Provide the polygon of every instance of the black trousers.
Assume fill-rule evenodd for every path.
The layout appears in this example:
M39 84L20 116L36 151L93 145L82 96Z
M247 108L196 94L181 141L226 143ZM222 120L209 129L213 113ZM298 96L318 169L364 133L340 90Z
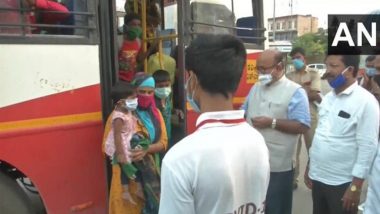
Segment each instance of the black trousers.
M266 203L265 214L291 214L292 212L293 185L294 168L293 170L282 172L270 172L270 180L266 198Z
M345 192L350 184L351 182L336 186L329 185L313 180L312 182L313 186L312 188L313 210L313 214L357 214L357 209L353 212L344 211L343 207L343 203L342 199Z

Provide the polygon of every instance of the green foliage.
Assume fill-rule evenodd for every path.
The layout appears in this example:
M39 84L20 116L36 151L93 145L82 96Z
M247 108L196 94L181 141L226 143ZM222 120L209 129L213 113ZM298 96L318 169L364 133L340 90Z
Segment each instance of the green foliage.
M301 47L305 49L307 59L308 58L312 58L317 56L321 56L325 54L327 50L327 35L325 35L325 33L323 29L318 29L320 30L316 33L308 33L296 38L292 43L293 47Z

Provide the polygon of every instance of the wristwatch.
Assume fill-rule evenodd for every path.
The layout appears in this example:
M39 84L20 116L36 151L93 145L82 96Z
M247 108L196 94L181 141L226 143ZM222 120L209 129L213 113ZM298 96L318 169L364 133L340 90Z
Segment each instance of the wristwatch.
M360 191L358 187L354 184L351 184L350 189L351 192L355 192Z
M272 129L275 129L276 127L276 120L277 119L273 118L271 126Z

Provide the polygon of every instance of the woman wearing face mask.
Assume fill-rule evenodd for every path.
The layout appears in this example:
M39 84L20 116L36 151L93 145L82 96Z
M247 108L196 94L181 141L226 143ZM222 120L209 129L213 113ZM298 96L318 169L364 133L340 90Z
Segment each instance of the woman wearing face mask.
M136 111L137 120L136 127L136 132L145 134L144 135L150 144L144 148L137 148L129 150L131 159L133 163L139 166L138 168L141 174L142 185L144 194L140 198L138 186L135 182L131 182L129 190L135 203L122 199L122 189L119 177L120 177L120 167L113 167L113 173L111 187L109 212L114 214L123 213L139 214L142 213L157 213L158 211L159 196L160 192L160 180L159 176L160 172L160 164L159 153L165 151L168 143L166 130L163 118L160 112L157 108L154 101L154 93L155 83L153 77L143 74L136 76L132 83L137 89L137 93L138 103Z

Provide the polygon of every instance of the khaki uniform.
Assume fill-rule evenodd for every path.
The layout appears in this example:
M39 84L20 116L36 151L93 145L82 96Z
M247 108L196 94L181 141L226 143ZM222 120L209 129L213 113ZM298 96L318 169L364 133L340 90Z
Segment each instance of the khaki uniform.
M303 136L305 143L307 151L308 153L311 146L315 131L318 121L318 111L317 107L313 102L309 102L310 111L311 117L311 126L309 130L305 134L301 135L297 146L295 169L294 179L294 183L297 183L297 179L299 174L299 158L301 149L302 141ZM285 75L289 78L289 79L301 85L303 88L320 92L321 90L321 79L317 70L311 69L305 69L306 73L302 73L297 71L292 71Z

